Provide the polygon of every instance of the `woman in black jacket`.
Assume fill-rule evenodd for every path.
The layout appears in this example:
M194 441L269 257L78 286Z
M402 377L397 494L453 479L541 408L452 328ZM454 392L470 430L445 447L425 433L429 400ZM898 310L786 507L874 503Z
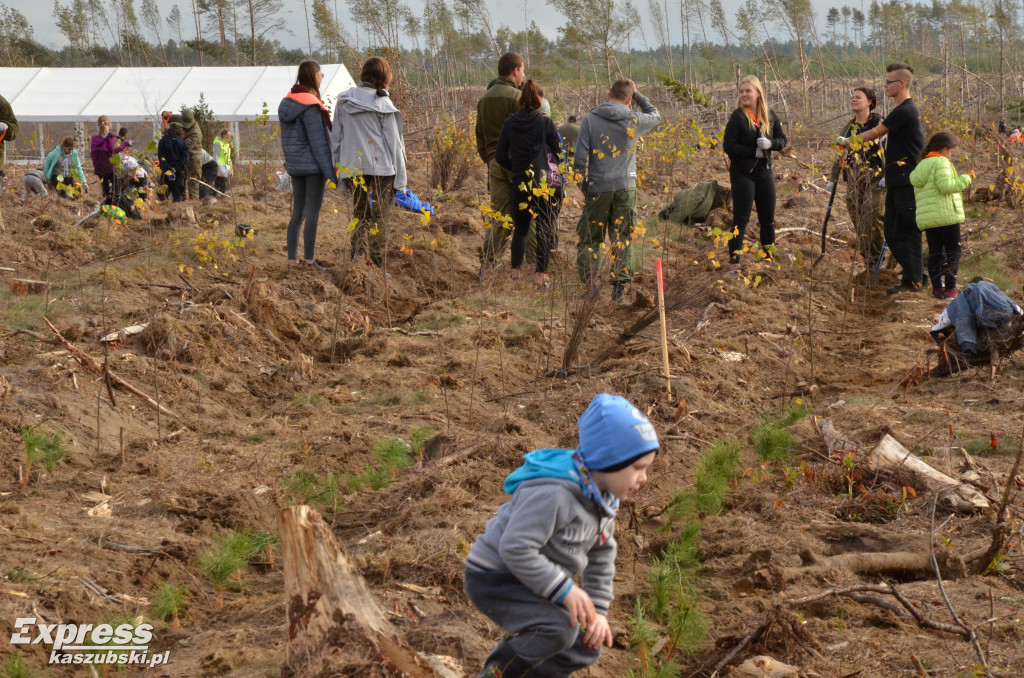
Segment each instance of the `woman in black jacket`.
M826 189L831 193L841 173L847 184L846 203L849 215L858 236L859 249L869 267L873 267L876 259L880 255L884 241L884 188L878 188L884 166L878 143L872 140L855 151L851 149L849 153L835 162ZM852 92L849 109L854 116L843 129L841 136L845 138L858 137L864 132L877 126L882 118L874 111L877 101L874 91L868 87L859 87Z
M561 153L561 140L553 121L540 111L544 92L534 80L528 79L523 84L519 102L519 109L505 120L500 133L494 159L511 173L515 193L513 197L513 232L511 245L512 277L517 280L521 278L527 238L533 216L541 213L543 208L538 201L552 201L557 189L547 184L548 152L557 159ZM537 243L535 283L543 288L545 274L554 240L553 221L548 219L537 219Z
M760 240L764 258L771 259L774 250L775 232L774 225L776 194L771 162L771 152L783 150L787 141L775 112L768 110L760 80L755 76L746 76L739 83L739 105L731 115L724 132L723 147L730 160L730 175L733 203L733 218L734 234L728 244L731 263L739 263L741 252L745 250L743 242L752 207L756 206L760 228Z

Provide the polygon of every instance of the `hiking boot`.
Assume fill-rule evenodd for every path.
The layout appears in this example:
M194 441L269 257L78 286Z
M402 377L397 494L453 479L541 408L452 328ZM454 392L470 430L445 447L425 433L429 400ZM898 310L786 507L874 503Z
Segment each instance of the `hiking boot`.
M932 296L937 299L944 299L944 289L941 287L936 287L932 289Z
M948 299L954 299L960 295L960 291L957 287L953 287L944 290L943 298Z
M898 284L890 287L886 288L886 293L892 295L908 292L920 292L923 288L920 284L907 286L908 285Z
M625 285L617 283L613 285L611 296L611 300L615 303L623 303L624 299L624 295Z

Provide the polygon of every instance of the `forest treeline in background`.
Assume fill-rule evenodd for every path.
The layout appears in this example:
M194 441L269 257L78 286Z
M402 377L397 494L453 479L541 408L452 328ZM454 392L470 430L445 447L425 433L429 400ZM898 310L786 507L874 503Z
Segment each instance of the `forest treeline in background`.
M642 81L660 80L681 96L707 106L716 86L737 81L740 74L756 73L767 81L787 81L791 92L813 105L815 83L847 83L860 79L876 79L888 61L903 60L915 64L918 74L940 76L944 95L966 106L983 99L991 111L1019 118L1024 96L1024 3L989 0L978 2L855 2L823 8L805 0L749 0L732 16L718 0L523 0L523 29L496 24L484 0L427 0L419 15L404 0L300 0L291 11L304 13L292 26L305 26L305 35L297 35L285 25L284 0L189 0L169 7L154 0L55 0L54 24L68 44L59 48L38 42L35 28L19 10L0 3L0 63L6 66L230 66L294 64L310 56L325 63L341 61L352 69L369 54L381 54L398 63L401 83L445 89L479 86L493 77L497 56L508 50L524 54L530 74L544 81L600 87L621 74ZM553 40L537 25L560 26ZM302 46L285 48L282 39Z

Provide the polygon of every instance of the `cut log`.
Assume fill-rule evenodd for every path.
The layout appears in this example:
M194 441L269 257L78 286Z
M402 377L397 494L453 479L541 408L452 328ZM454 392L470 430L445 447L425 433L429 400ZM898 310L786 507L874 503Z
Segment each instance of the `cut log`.
M281 509L277 514L284 570L287 635L286 661L290 672L304 664L317 661L333 648L342 648L342 655L352 656L352 643L361 643L372 648L378 660L392 673L417 678L456 678L454 674L435 659L420 655L407 644L386 619L374 601L364 581L317 512L305 505Z
M801 675L799 667L786 664L766 655L761 655L747 659L741 664L733 668L729 675L733 678L797 678Z
M148 325L148 323L142 323L144 324L132 325L110 333L101 338L99 342L106 342L123 341L129 336L140 334Z
M917 579L926 579L933 576L929 551L925 547L920 550L870 553L847 553L826 557L805 549L800 554L802 565L798 567L772 567L756 571L753 579L756 584L779 588L806 577L822 579L829 578L837 571L860 575L896 574ZM957 579L966 575L966 566L958 556L947 550L939 549L935 554L944 576L949 579Z
M890 435L886 434L868 456L868 468L873 469L883 469L893 472L902 472L911 477L915 490L937 493L942 501L958 511L967 513L989 509L990 503L984 496L972 487L960 483L949 476L934 469L911 452Z
M42 294L46 292L49 286L49 282L27 279L14 278L11 284L11 293L15 296L25 296L35 294Z

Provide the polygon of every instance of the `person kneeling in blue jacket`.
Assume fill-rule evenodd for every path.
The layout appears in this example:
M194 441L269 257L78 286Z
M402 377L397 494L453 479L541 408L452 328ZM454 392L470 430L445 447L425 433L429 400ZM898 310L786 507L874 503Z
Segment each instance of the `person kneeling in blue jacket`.
M470 549L465 566L465 591L473 604L508 633L487 658L481 678L518 678L524 676L563 677L598 662L602 645L612 647L612 634L606 617L612 600L616 550L614 521L619 502L642 487L660 446L651 422L623 397L599 393L579 419L579 446L575 449L539 449L526 454L524 464L507 477L503 489L513 497L499 509ZM573 583L582 574L581 585Z

